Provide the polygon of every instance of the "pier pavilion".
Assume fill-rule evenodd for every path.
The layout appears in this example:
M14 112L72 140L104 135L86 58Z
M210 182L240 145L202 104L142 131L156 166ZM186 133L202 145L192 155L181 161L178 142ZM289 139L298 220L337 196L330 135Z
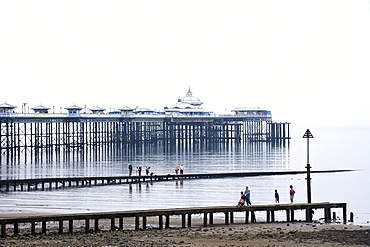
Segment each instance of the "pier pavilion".
M16 113L7 109L8 105L0 115L0 152L14 152L26 149L37 149L82 148L86 146L92 146L108 144L125 145L148 143L152 144L161 143L172 145L202 142L208 143L227 142L273 142L290 140L289 122L274 122L270 111L257 108L236 108L232 113L219 115L206 110L201 107L202 103L198 98L193 96L189 88L185 97L180 98L176 104L170 107L166 107L161 111L154 111L145 108L135 109L126 107L117 112L118 114L106 114L102 112L82 113L82 107L74 105L67 107L68 113L63 114L47 113L47 111L35 113Z

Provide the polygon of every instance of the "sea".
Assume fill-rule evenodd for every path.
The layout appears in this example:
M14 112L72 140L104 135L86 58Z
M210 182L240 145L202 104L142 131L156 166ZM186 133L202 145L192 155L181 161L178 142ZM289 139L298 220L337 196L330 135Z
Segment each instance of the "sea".
M314 138L302 138L308 128L291 125L290 134L292 140L279 143L256 142L252 143L229 143L209 145L193 144L169 148L161 146L146 146L131 148L114 148L108 147L85 151L71 150L60 155L32 154L26 150L17 158L11 158L2 154L0 166L0 179L11 179L61 177L107 176L128 176L128 167L130 163L135 168L141 166L145 170L147 166L155 174L174 174L176 166L184 165L184 173L216 173L270 171L305 171L308 162L312 171L333 170L352 170L343 172L311 173L311 194L312 202L347 202L347 214L354 213L354 224L370 225L370 153L370 127L315 127L309 128ZM241 192L248 186L251 191L251 204L274 204L274 193L276 189L280 195L280 204L289 203L289 186L293 185L296 192L295 203L307 203L307 190L306 173L297 175L284 175L183 180L175 181L145 182L138 184L123 184L42 190L0 192L0 215L13 214L48 214L120 211L129 210L236 205ZM316 222L322 220L324 213L317 209L313 217ZM276 214L276 220L285 220L285 213ZM257 220L263 221L265 215L257 213ZM340 223L342 213L340 209L336 214ZM133 176L137 176L134 169Z

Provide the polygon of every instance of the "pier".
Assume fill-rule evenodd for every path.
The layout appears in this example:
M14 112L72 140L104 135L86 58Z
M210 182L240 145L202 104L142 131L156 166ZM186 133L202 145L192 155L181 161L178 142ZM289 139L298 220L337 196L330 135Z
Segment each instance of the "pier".
M107 112L101 107L90 108L74 105L64 108L68 112L63 113L61 108L59 113L55 113L55 106L50 113L50 108L40 105L32 108L33 113L23 104L21 113L15 112L16 106L5 103L0 105L0 153L7 159L7 163L13 160L27 159L31 156L37 157L46 156L44 157L60 156L64 153L79 151L94 152L102 148L113 149L127 149L146 146L163 146L165 150L200 145L234 144L238 145L250 142L266 142L283 145L290 140L290 123L273 121L271 111L254 107L237 107L226 114L217 114L202 108L203 102L192 94L190 87L185 96L179 98L175 104L159 110L152 110L147 108L127 107Z
M82 177L60 178L49 178L27 179L0 180L0 189L7 191L18 191L54 189L58 189L71 187L94 186L99 186L119 184L126 184L146 182L167 181L190 179L218 178L233 177L248 177L261 176L284 175L306 174L306 171L286 171L266 172L260 171L262 172L245 172L223 173L197 173L178 175L173 175L169 174L165 175L141 176L120 176L98 177ZM324 170L322 171L311 171L311 173L324 173L343 172L352 171L350 170Z
M124 222L129 218L134 219L134 230L147 229L147 221L148 217L156 217L158 220L158 229L171 228L170 216L181 216L181 228L192 227L192 215L198 214L203 216L203 228L214 224L214 214L220 214L224 215L224 225L236 224L237 223L234 219L234 214L238 212L245 212L244 221L239 223L247 224L256 222L255 212L266 212L266 217L265 222L275 222L275 213L278 211L286 211L286 222L292 222L296 221L295 214L296 210L305 210L305 218L300 220L308 222L310 221L313 210L320 209L324 210L324 217L326 222L331 222L331 210L337 208L342 209L343 217L343 223L347 223L347 207L346 203L333 203L326 202L322 203L298 204L261 205L257 205L241 207L231 206L202 207L190 208L159 209L111 212L70 214L60 215L27 216L21 217L0 217L1 237L4 238L12 231L14 236L20 235L20 224L24 224L24 227L28 228L31 235L35 235L38 233L47 234L47 225L51 222L58 222L58 234L64 234L64 222L68 222L68 233L74 233L74 221L84 221L85 234L91 232L90 224L93 220L93 231L99 231L99 220L106 219L110 220L110 230L124 230ZM8 225L12 225L12 227L7 228Z
M35 113L31 113L22 105L22 113L15 113L16 106L5 103L0 105L0 153L12 154L28 150L39 152L43 151L56 152L63 150L90 148L109 144L121 147L146 144L154 145L159 143L172 146L188 145L198 143L211 144L215 143L244 142L283 142L290 139L290 122L273 122L271 111L262 109L258 107L242 107L236 108L227 114L215 114L202 108L203 102L192 94L190 87L185 96L178 99L177 103L158 111L138 107L134 108L126 107L105 113L105 109L98 107L88 109L73 105L65 108L68 113L55 113L54 106L52 113L49 113L50 108L41 105L31 108Z
M25 150L63 150L84 148L110 144L122 146L148 143L152 144L163 143L170 145L188 145L201 142L207 143L228 142L232 141L237 142L250 141L254 142L263 141L269 142L290 140L289 123L273 123L270 115L240 115L184 116L150 115L88 114L15 114L0 115L0 153L8 152L13 153Z

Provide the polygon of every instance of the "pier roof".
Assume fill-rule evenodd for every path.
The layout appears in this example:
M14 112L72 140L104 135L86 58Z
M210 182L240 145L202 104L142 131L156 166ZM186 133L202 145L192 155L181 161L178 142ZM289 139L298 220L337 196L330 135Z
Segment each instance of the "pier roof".
M94 114L103 114L106 109L102 108L98 106L97 106L93 108L88 109Z
M35 107L31 108L32 110L39 109L48 109L46 110L51 109L47 107L42 105L41 103L40 105L39 105Z
M204 103L200 101L200 99L195 96L194 97L189 87L189 89L185 96L178 99L177 103L169 107L165 107L163 110L168 113L179 113L187 115L193 115L197 114L204 115L208 115L213 112L204 110L201 106Z
M80 112L83 108L78 106L74 104L74 105L67 107L64 109L68 110L69 114L75 114L80 113Z
M117 110L124 111L132 111L136 109L128 106L126 106Z
M12 108L13 109L17 107L12 105L11 105L5 102L2 104L0 104L0 108Z
M32 108L30 109L34 110L35 113L48 113L48 111L50 108L44 106L40 104L41 105Z
M188 93L187 91L186 96L182 97L179 98L178 102L185 103L195 106L201 106L203 104L198 97L193 96L192 92L191 91L189 87Z
M16 106L11 105L5 102L2 104L0 104L0 113L11 113Z
M73 110L79 109L80 110L84 108L78 106L74 104L74 105L64 108L68 110L71 109L75 109Z

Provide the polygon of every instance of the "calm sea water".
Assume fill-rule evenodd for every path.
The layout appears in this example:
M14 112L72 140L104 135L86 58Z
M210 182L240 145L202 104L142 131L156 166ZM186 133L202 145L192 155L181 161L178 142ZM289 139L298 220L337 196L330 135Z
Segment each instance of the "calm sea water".
M74 152L59 156L22 155L12 159L2 156L0 167L1 179L52 177L98 176L128 175L128 165L150 167L155 174L163 174L174 173L174 168L182 163L185 167L185 173L255 171L305 170L307 159L307 139L302 138L307 129L292 126L291 132L292 140L284 145L273 145L266 143L255 143L244 145L229 145L209 147L192 146L169 150L162 147L152 148L147 147L130 150L114 150L100 149L95 152ZM296 202L307 202L305 175L285 175L281 176L272 176L172 181L135 184L131 185L115 185L40 191L14 192L0 192L0 214L13 213L70 213L182 207L232 205L237 203L240 192L247 184L251 190L251 200L253 204L274 204L274 189L279 191L282 203L288 203L289 184L293 185L296 191ZM348 202L348 212L355 212L355 224L367 224L370 219L370 182L369 154L370 140L370 128L326 128L318 127L309 129L314 137L310 142L310 163L313 170L342 169L354 169L352 172L312 174L312 202ZM322 217L322 211L314 215L315 220ZM283 214L276 217L285 219ZM340 211L336 215L342 215Z

